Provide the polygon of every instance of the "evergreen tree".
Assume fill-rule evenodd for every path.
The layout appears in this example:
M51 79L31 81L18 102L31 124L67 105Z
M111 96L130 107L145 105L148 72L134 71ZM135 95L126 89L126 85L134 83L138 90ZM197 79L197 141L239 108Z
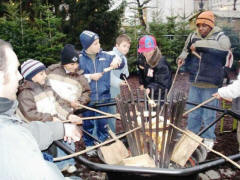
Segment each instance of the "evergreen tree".
M10 0L9 3L4 4L5 9L4 16L0 20L0 37L5 40L11 42L18 57L21 61L25 60L29 58L33 58L41 61L47 65L50 64L55 63L59 61L59 55L62 48L65 35L57 30L60 23L60 18L56 18L53 14L51 6L47 5L38 6L39 12L38 17L31 17L30 12L26 13L26 12L22 10L22 4Z

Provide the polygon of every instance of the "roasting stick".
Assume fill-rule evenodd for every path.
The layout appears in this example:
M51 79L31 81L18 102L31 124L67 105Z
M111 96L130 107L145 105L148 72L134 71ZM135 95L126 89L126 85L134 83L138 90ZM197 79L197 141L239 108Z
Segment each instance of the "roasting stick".
M169 123L172 127L176 129L189 137L193 140L200 144L210 151L220 156L225 159L225 160L229 162L235 166L240 169L240 165L235 162L226 156L219 152L214 150L211 148L210 148L206 145L200 141L194 138L187 132L179 128L173 124L171 123Z
M113 139L107 140L102 143L99 144L91 147L87 149L83 150L79 152L73 153L69 155L55 158L54 157L53 161L59 161L67 159L78 156L92 150L102 146L106 144L108 144L116 140L114 137ZM142 127L139 126L123 134L116 137L118 139L119 139L131 133L136 131Z
M116 119L120 119L120 115L119 114L115 114L107 113L97 109L86 106L82 104L78 104L78 106L89 110L92 111L97 112L104 115L116 118Z
M193 111L206 104L210 102L215 99L216 99L216 97L212 97L208 99L200 104L189 110L184 113L183 112L183 116L185 116L189 113Z
M176 78L178 74L179 70L181 66L178 66L173 80L171 87L167 95L167 99L168 99L172 90L176 80Z
M198 60L201 60L201 56L195 51L192 51L192 54L196 56L198 58L200 59Z
M78 122L77 121L73 123L76 124L83 124L81 123L80 123L81 121L86 120L98 119L109 118L113 117L118 116L118 114L115 114L111 115L107 115L99 116L85 117L80 117L80 121ZM71 122L70 120L63 120L65 121L60 121L64 123Z

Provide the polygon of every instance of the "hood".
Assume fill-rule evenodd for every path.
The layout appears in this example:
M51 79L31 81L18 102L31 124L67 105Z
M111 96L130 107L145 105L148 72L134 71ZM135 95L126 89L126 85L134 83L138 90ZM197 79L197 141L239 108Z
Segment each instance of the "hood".
M23 84L20 85L18 89L19 93L25 89L31 89L31 90L37 87L37 86L41 86L40 85L31 81L25 80L24 80Z
M146 62L148 63L146 64L149 64L151 68L152 68L156 67L162 56L160 49L157 47L154 51L154 53L150 60Z
M58 73L59 72L63 72L61 73L65 72L66 73L65 69L63 67L60 63L56 64L53 64L48 67L46 72L48 73L46 74L50 74L53 73L54 75L54 72ZM70 73L70 75L75 75L73 74L78 75L83 74L83 70L79 70L75 73Z
M214 27L204 39L208 39L207 38L212 36L214 34L222 31L222 29L216 26L214 26ZM200 38L201 36L200 34L197 29L197 33Z
M18 103L15 99L15 101L7 99L8 98L0 97L0 114L11 115L13 115L15 112L18 105Z

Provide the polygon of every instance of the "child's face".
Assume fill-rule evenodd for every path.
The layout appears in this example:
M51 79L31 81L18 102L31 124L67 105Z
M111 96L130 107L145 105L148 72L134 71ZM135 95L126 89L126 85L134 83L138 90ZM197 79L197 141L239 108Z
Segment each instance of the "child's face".
M76 72L78 68L78 63L68 63L70 64L65 64L64 67L66 70L72 73Z
M96 39L86 51L88 52L86 53L93 54L97 54L100 50L100 44L99 39Z
M125 55L129 52L130 44L129 42L125 41L121 42L118 46L118 44L116 44L116 49L117 47L118 51L124 55Z
M32 79L33 82L38 83L41 85L44 85L46 81L46 77L47 77L45 70L44 70L40 72L35 75Z
M150 60L154 53L154 50L148 52L144 52L142 53L148 62Z

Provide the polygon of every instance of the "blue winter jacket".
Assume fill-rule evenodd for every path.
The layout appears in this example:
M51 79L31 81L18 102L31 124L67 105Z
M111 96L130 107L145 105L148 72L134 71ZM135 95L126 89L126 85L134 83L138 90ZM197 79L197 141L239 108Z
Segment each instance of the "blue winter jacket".
M202 38L197 31L189 35L188 39L186 40L184 49L179 58L185 59L185 65L186 69L190 74L190 82L198 83L201 82L212 84L217 86L221 86L223 81L224 75L224 66L226 62L226 57L230 48L230 42L227 36L226 37L222 31L218 27L214 27L212 31L211 31L206 38ZM197 57L190 53L190 48L193 43L196 47L196 51L201 57L201 61Z
M96 73L103 72L104 68L108 68L110 65L115 56L116 55L110 55L110 54L106 52L101 50L96 56L96 60L93 60L89 57L85 51L81 51L80 55L79 56L79 69L82 69L84 72L84 74L91 74ZM109 99L111 98L110 91L110 72L107 72L103 74L103 76L97 81L92 80L89 84L91 89L91 93L90 98L91 98L91 102L96 101ZM125 63L122 61L120 65L119 69L123 68Z

